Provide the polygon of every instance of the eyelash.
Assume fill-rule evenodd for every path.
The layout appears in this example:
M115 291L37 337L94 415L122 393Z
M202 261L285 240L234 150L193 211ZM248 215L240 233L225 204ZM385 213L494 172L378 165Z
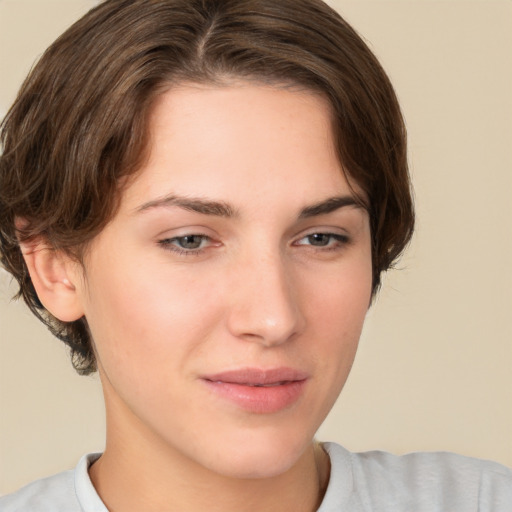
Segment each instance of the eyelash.
M314 237L328 237L329 239L327 245L320 245L308 244L313 250L322 251L333 251L338 250L342 248L350 243L350 238L346 235L339 234L335 233L323 232L314 232L302 237L299 241L306 239L310 239ZM297 244L300 245L307 245L305 244ZM333 241L336 243L329 243Z
M212 241L210 237L206 235L198 233L192 233L181 236L160 240L158 243L163 249L177 254L180 256L197 256L202 254L207 249L200 246L205 242ZM294 245L307 245L316 251L334 251L339 250L350 243L350 239L347 235L343 235L335 233L323 232L315 232L304 236L294 243ZM175 245L187 238L201 238L200 245L198 248L185 248ZM310 242L313 237L328 237L326 245L303 244L299 242L308 238Z
M158 242L161 247L165 250L176 253L181 256L188 256L192 255L196 256L202 254L205 249L200 247L196 249L190 249L180 247L174 243L187 238L197 237L201 237L201 245L205 241L212 239L208 236L203 234L197 233L191 233L185 235L164 239Z

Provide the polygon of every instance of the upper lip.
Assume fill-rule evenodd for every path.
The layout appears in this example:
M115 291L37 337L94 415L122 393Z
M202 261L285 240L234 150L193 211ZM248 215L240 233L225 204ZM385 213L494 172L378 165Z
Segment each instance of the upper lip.
M265 385L298 381L302 381L308 378L308 374L301 370L285 367L264 369L258 368L244 368L225 371L218 373L203 376L203 379L212 382L219 382L246 385Z

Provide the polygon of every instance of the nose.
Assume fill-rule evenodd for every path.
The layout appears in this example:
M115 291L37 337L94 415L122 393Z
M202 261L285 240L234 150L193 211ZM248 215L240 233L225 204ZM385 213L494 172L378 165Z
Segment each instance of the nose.
M299 291L294 285L294 280L282 257L278 255L270 255L250 258L239 265L230 281L232 304L228 317L228 327L231 333L236 337L256 342L268 347L281 344L289 340L303 330L305 322L300 305Z

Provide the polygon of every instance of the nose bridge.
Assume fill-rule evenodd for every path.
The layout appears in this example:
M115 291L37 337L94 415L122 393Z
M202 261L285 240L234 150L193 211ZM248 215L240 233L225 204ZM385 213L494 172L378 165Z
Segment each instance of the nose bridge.
M255 341L268 346L279 344L285 342L294 334L302 329L303 320L297 295L293 285L292 277L284 255L278 249L260 248L242 258L234 275L236 282L232 283L232 290L237 290L233 295L234 302L230 312L229 323L229 328L234 335Z

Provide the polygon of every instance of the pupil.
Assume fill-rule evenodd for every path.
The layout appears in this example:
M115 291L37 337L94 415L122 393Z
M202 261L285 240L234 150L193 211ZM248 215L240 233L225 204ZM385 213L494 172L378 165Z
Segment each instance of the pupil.
M309 241L311 245L320 246L324 246L328 244L330 236L326 234L313 234L308 237Z
M198 235L188 235L190 236L185 236L180 238L180 244L183 248L190 249L197 249L201 245L202 237Z

